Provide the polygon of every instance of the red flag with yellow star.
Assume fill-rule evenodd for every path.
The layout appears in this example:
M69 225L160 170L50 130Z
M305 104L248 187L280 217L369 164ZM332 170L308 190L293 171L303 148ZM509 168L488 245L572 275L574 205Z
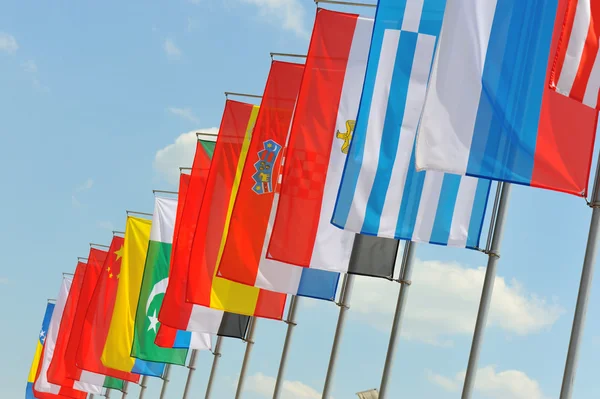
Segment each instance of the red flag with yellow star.
M114 236L100 275L86 313L76 357L76 364L78 368L92 372L128 381L139 382L139 375L108 368L102 364L101 358L112 317L115 302L122 259L124 238L118 236Z

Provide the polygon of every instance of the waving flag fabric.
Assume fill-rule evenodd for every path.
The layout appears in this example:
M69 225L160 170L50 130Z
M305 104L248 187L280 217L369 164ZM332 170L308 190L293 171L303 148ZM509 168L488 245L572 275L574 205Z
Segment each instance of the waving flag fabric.
M101 394L101 388L92 386L91 384L80 383L76 382L72 387L58 385L51 383L48 379L48 371L55 354L57 339L61 326L61 322L73 280L70 276L64 276L57 298L56 304L53 312L47 332L34 386L34 396L39 399L49 399L56 398L56 395L70 397L76 399L85 399L89 390ZM62 354L57 353L57 357Z
M213 152L204 151L205 147L199 144L196 151L191 176L181 175L179 189L179 201L182 206L181 217L174 238L170 272L171 283L167 288L159 316L161 327L168 326L184 331L194 331L220 335L225 329L236 338L244 338L250 317L225 312L215 309L186 302L186 294L190 261L190 255L198 218L203 201L206 183L213 153L217 148L213 147ZM227 142L221 144L220 151L228 147L233 156L237 156L239 138L230 132L238 132L239 128L243 134L251 131L255 123L259 107L227 99L221 125L220 133L228 137ZM168 347L173 347L176 337L159 327L159 333L155 341L159 346Z
M478 246L490 185L489 181L437 172L418 173L414 166L414 147L416 131L424 101L430 68L442 22L445 0L381 0L378 6L363 90L354 132L342 177L332 219L334 225L353 232L375 236L470 248Z
M88 257L87 265L84 270L80 293L75 308L72 324L65 349L63 361L66 367L66 377L73 380L77 380L90 383L94 385L103 386L105 376L103 375L83 370L76 365L76 356L83 330L86 313L99 277L108 254L107 252L95 248L91 248Z
M189 344L187 348L170 349L155 345L155 339L157 335L159 326L158 313L161 308L163 297L169 282L169 268L173 235L177 208L177 199L156 197L149 246L136 313L133 346L131 352L131 356L144 360L181 365L185 365ZM210 335L203 333L187 333L192 336L187 341L196 349L210 349L211 345Z
M86 372L87 376L86 381L80 381L80 373L76 368L74 361L67 356L67 351L69 340L74 328L77 308L85 286L85 275L88 267L87 263L78 262L69 294L63 310L52 359L47 374L48 381L53 384L68 388L73 388L94 394L100 392L104 381L104 376L98 374Z
M593 108L599 109L600 85L600 2L591 0L574 0L568 2L567 10L554 64L551 75L551 85L556 91Z
M165 364L137 359L130 356L134 337L134 327L135 317L150 238L152 224L151 220L128 216L127 218L122 261L119 280L113 314L101 359L102 363L107 367L127 372L152 376L162 376Z
M261 261L259 273L262 279L283 280L270 277L278 272L282 274L282 268L272 260L318 269L347 272L355 234L335 227L330 222L350 141L353 133L364 79L373 28L373 20L355 15L319 9L317 15L302 84L292 125L286 157L280 196L267 254L268 260Z
M193 303L239 314L278 319L282 318L286 296L233 282L216 275L216 270L218 255L222 246L222 239L226 231L233 202L250 142L252 127L247 125L249 118L235 118L227 115L227 108L221 125L201 207L197 220L197 224L192 247L187 285L187 300ZM287 87L286 79L294 76L297 71L295 64L273 62L267 83L267 87L275 81ZM268 189L268 183L261 188Z
M76 365L81 369L119 379L137 383L140 375L108 368L102 364L101 357L112 318L120 274L124 240L121 236L114 236L103 265L83 322L76 359Z
M447 0L444 27L428 91L417 142L416 164L418 169L433 170L487 178L585 196L587 191L598 112L557 93L549 87L550 72L555 61L554 53L559 41L568 0L543 0L531 1L509 0Z
M45 339L49 328L50 322L55 306L56 305L52 303L48 303L46 308L39 335L37 341L36 348L27 381L26 392L25 399L34 399L33 386L35 382L38 367L40 363L40 359L42 352Z

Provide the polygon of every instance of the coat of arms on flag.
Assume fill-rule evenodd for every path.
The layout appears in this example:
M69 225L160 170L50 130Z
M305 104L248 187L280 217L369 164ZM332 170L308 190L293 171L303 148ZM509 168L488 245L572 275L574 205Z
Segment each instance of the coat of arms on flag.
M253 187L253 191L258 194L264 194L273 192L273 184L272 179L273 171L273 167L280 151L282 147L273 140L270 139L264 142L264 149L258 152L258 161L254 164L256 172L252 177L256 184Z
M356 120L346 120L346 131L342 132L339 130L336 131L336 138L341 139L343 142L341 148L341 152L344 154L348 154L348 151L352 137L355 125Z

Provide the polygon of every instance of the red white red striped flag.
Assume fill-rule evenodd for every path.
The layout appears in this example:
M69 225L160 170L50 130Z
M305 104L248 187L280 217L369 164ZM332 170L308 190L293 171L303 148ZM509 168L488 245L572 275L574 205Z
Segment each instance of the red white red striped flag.
M593 108L599 109L600 75L600 2L596 0L571 0L568 5L550 83L551 87L560 93Z

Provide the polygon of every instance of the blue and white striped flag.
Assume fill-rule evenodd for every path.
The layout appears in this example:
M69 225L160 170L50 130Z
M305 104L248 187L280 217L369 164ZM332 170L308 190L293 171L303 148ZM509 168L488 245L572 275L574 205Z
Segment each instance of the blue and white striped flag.
M364 234L452 246L473 248L478 246L490 188L490 181L432 171L416 172L414 162L415 136L423 106L432 63L442 23L446 0L379 0L363 92L355 129L345 167L332 220L333 224L346 230Z

